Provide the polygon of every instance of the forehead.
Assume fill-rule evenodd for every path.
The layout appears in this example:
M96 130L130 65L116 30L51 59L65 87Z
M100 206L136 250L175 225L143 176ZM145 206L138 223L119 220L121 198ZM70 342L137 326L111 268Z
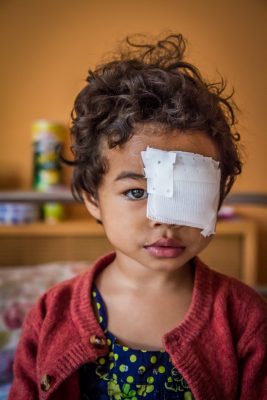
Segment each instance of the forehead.
M216 145L206 133L202 131L187 131L173 130L171 131L161 126L149 124L144 124L146 125L136 127L134 134L131 139L126 142L122 147L116 147L112 149L104 149L104 155L108 161L110 173L114 170L123 168L126 169L133 168L140 171L143 169L143 164L141 158L141 151L145 151L148 146L151 147L167 151L181 151L190 152L213 158L215 160L219 160L219 152Z

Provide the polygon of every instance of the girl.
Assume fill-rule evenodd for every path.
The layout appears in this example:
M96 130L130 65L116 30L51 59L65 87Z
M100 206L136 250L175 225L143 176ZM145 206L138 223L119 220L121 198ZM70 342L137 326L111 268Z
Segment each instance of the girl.
M75 400L82 399L143 399L250 400L267 398L267 304L250 288L234 279L213 271L203 264L197 256L210 242L215 229L217 211L242 168L237 147L239 135L234 132L235 117L230 99L223 96L224 84L211 84L206 82L194 66L184 61L185 41L181 35L171 35L153 44L132 44L128 39L128 49L117 58L89 73L86 86L78 95L74 105L72 130L74 161L73 189L83 200L88 210L103 226L115 252L96 261L84 274L56 286L43 296L28 315L17 352L14 368L14 381L9 399Z

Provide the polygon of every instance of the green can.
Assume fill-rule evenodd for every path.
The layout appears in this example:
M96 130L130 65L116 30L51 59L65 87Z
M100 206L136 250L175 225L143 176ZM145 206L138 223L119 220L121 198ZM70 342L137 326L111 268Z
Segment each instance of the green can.
M33 148L33 188L39 191L47 191L56 188L62 184L62 169L59 154L66 138L67 129L66 129L65 125L48 120L42 119L33 122L32 126Z

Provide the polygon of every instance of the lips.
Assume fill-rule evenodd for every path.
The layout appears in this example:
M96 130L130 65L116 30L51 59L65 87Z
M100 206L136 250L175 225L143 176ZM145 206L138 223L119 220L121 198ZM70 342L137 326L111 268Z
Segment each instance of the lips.
M161 238L161 239L157 241L150 245L144 246L148 253L153 256L159 258L174 258L180 255L184 252L185 248L182 244L177 241L173 239L163 238Z

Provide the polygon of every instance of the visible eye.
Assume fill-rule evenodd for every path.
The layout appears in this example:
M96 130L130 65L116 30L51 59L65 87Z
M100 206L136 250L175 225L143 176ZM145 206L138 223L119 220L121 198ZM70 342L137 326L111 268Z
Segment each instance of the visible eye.
M130 200L142 200L147 198L148 194L146 190L142 189L132 189L128 191L123 194Z

